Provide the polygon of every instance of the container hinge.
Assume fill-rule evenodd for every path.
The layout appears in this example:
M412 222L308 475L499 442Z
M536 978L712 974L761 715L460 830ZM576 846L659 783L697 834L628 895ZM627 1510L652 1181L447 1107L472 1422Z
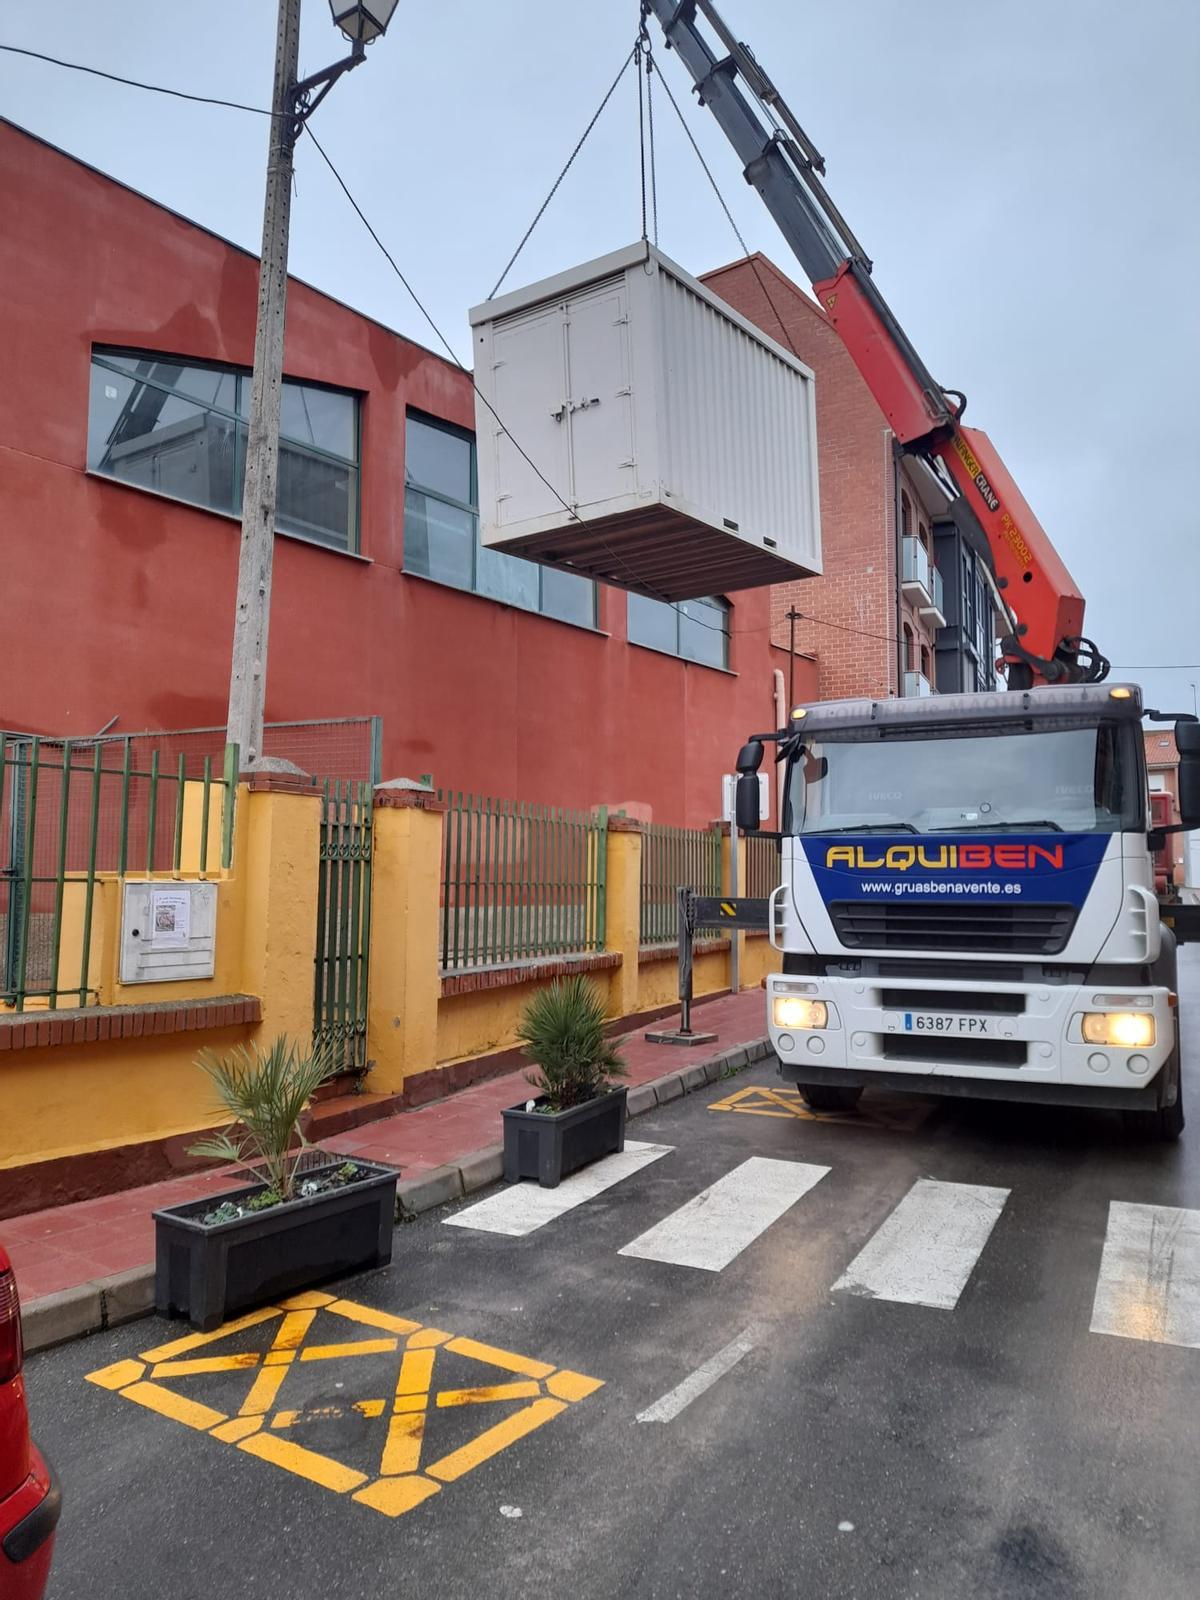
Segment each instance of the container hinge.
M565 403L558 408L550 412L552 419L561 423L568 408Z

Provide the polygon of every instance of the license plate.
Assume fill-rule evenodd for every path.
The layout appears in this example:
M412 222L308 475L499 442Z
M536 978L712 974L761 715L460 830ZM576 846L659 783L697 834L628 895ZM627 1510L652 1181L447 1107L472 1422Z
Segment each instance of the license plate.
M992 1035L996 1018L975 1014L950 1014L937 1012L909 1011L902 1013L905 1032L957 1036L984 1037Z

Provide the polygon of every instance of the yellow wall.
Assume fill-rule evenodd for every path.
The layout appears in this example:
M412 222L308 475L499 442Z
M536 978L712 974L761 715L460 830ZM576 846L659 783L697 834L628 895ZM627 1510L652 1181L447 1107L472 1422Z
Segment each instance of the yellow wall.
M441 1066L510 1048L517 1044L517 1028L521 1011L536 991L547 986L553 979L537 981L442 998L437 1005L437 1065ZM620 972L620 968L587 973L604 999L607 1016L614 1018L625 1013L613 1007L614 980Z
M224 1050L248 1037L250 1029L237 1027L101 1043L31 1049L0 1054L0 1091L3 1097L3 1119L0 1125L0 1169L177 1136L215 1125L223 1121L208 1081L193 1062L201 1044Z

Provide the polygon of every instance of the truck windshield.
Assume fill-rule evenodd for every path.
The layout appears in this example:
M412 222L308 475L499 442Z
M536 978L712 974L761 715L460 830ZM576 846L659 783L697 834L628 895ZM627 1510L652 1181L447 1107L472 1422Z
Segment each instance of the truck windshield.
M810 741L789 767L786 832L804 834L862 830L932 833L1010 828L1108 833L1145 827L1138 731L1131 723L1085 727L1023 726L976 735L863 737L861 730L835 731Z

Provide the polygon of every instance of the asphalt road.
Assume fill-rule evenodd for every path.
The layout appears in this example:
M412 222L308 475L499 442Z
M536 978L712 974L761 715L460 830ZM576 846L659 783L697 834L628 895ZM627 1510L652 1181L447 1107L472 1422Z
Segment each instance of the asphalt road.
M282 1313L210 1344L117 1370L106 1389L87 1377L185 1337L186 1326L147 1320L28 1360L34 1429L59 1466L66 1495L51 1600L208 1600L212 1596L347 1600L394 1593L420 1597L810 1597L814 1600L1194 1600L1200 1581L1200 1348L1188 1346L1200 1288L1195 1218L1184 1218L1178 1254L1154 1257L1139 1290L1136 1264L1122 1257L1110 1205L1200 1208L1200 1030L1184 1066L1194 1122L1177 1147L1138 1146L1104 1114L876 1097L860 1118L813 1121L755 1091L779 1082L765 1066L634 1122L631 1140L666 1147L608 1188L522 1237L445 1223L480 1197L402 1228L391 1268L336 1285L341 1301L290 1314L299 1353L277 1388L260 1358L283 1328ZM784 1165L750 1169L780 1209L725 1266L748 1210L737 1194L678 1211L752 1157ZM1123 1334L1093 1331L1099 1279L1116 1272ZM1200 958L1189 953L1180 982L1200 1025ZM236 1439L251 1384L260 1384L260 1432Z

